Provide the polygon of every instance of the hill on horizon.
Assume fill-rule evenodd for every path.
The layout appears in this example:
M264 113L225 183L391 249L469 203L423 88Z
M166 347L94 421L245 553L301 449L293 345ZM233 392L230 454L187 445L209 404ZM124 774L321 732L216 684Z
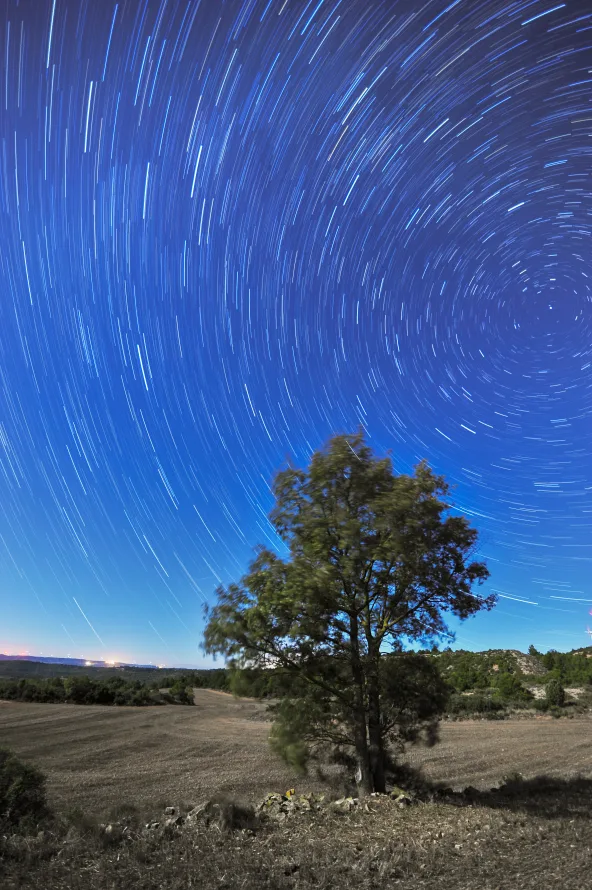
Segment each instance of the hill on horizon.
M555 653L568 656L581 655L592 659L592 645L562 652L551 648L546 653L538 652L535 656L516 649L508 649L500 648L485 650L452 649L424 650L419 650L422 654L439 656L443 655L456 657L464 655L492 657L496 655L503 656L510 656L522 673L529 674L538 674L543 673L547 670L538 659L546 654ZM152 664L142 664L131 662L114 662L62 656L14 655L0 653L0 662L27 662L31 663L64 665L76 667L117 668L131 668L151 670L157 670L161 669L170 671L183 670L216 670L216 668L199 668L191 666L163 666Z
M87 667L131 667L138 668L157 669L159 666L151 664L139 664L123 662L109 662L98 660L89 660L80 658L27 655L9 655L0 653L0 661L22 661L49 664L58 664Z

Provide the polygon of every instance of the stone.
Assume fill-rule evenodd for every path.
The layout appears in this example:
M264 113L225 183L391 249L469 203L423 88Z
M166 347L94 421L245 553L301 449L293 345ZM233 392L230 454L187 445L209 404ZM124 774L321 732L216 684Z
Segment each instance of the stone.
M316 795L312 793L301 794L296 796L294 790L291 789L283 795L275 793L268 794L255 808L257 813L264 818L274 821L283 821L288 817L299 813L320 810L326 795Z
M164 815L170 817L175 816L176 812L176 808L172 806L167 806L164 811Z
M192 822L204 818L211 809L212 805L210 801L203 803L196 806L187 814L186 819L187 822Z
M358 807L359 803L359 799L351 797L345 797L337 800L331 803L330 806L333 809L342 812L348 812Z

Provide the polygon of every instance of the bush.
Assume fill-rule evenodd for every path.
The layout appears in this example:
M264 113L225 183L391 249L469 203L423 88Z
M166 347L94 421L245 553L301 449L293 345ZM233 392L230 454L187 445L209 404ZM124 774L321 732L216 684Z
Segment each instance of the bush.
M533 700L533 695L522 684L514 674L507 673L503 673L499 675L496 686L498 695L503 699L508 701L525 702Z
M97 678L84 675L75 675L67 678L31 679L14 679L0 680L0 698L19 701L52 703L63 702L85 705L89 704L146 706L163 704L167 701L173 702L171 698L167 699L147 684L143 684L138 680L127 680L122 677ZM179 696L173 701L178 704L193 704L193 694L189 695L182 685Z
M19 760L14 753L5 748L0 748L0 822L6 822L13 826L17 826L24 821L38 820L47 815L47 810L45 786L45 776L35 768Z
M546 687L546 702L549 707L562 707L565 703L565 690L559 680L553 678L548 683Z
M487 716L494 714L498 714L504 710L504 705L499 699L486 695L477 694L479 695L452 695L449 700L447 710L449 714L462 716L478 714L483 714Z
M169 693L175 703L178 703L186 705L194 705L194 698L193 689L189 686L182 685L180 681L176 681L169 689Z

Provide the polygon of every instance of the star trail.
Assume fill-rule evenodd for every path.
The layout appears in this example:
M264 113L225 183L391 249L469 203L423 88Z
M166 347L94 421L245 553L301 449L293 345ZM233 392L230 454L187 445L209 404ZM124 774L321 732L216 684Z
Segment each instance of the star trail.
M199 665L203 607L218 586L242 575L257 543L282 549L267 518L272 474L289 457L302 464L333 433L364 427L375 451L391 450L396 470L407 472L424 456L455 485L454 500L478 528L500 606L458 630L463 647L570 648L586 644L592 553L592 11L584 0L409 2L405 0L119 0L4 0L0 29L0 651Z

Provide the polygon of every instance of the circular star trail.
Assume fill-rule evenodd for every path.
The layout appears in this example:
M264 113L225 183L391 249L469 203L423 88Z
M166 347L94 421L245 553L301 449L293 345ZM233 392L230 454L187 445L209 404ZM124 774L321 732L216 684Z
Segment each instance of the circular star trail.
M6 0L0 27L0 583L5 606L0 648L187 663L198 661L202 606L217 585L240 577L257 543L280 547L268 520L271 474L289 456L302 463L330 434L363 426L377 452L392 448L395 467L405 473L424 456L455 485L454 500L481 530L481 550L502 600L496 613L471 624L469 643L566 648L582 644L592 593L588 587L592 501L592 179L592 15L585 2L379 2L375 0L222 0L90 2L69 0Z

